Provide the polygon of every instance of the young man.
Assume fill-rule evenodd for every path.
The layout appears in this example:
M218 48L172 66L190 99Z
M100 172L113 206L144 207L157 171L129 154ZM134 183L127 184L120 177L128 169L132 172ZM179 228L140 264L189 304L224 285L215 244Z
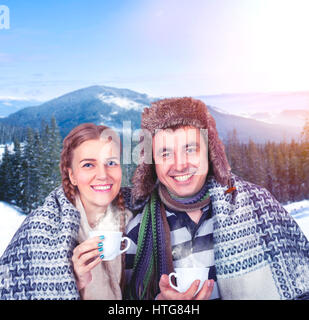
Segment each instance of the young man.
M132 193L130 198L131 208L137 214L128 226L127 232L133 243L126 256L127 278L127 297L133 299L283 299L306 298L309 287L309 243L293 219L273 197L267 190L246 181L232 174L225 154L224 147L218 136L214 119L201 101L190 98L173 98L155 102L143 111L141 128L149 133L150 141L145 134L140 162L134 174ZM197 267L205 267L208 272L208 279L196 295L199 282L195 280L186 292L180 293L171 287L168 280L168 274L178 267ZM149 163L149 150L145 150L150 144L154 163Z

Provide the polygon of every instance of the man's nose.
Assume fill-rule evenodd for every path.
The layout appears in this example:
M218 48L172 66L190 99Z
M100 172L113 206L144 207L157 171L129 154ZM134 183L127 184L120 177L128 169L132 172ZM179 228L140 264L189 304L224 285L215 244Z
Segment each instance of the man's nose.
M174 158L174 166L175 170L180 171L180 172L184 170L187 166L187 159L186 154L182 153L176 153L176 154Z

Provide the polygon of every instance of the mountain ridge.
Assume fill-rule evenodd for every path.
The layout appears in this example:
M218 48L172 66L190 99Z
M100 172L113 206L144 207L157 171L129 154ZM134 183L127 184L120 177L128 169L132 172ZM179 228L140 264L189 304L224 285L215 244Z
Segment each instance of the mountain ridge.
M42 103L42 101L31 99L22 98L6 97L0 97L0 118L6 117L13 113L14 113L26 107L38 105Z
M0 123L4 123L23 127L28 126L39 130L42 121L49 122L51 115L55 117L63 138L74 127L84 122L92 122L96 124L103 124L121 130L124 121L131 121L133 131L140 128L141 113L144 108L149 106L151 102L159 99L128 89L124 89L105 86L89 86L91 87L82 88L45 102L40 105L24 108L4 118L0 118ZM292 138L297 139L299 132L294 128L286 126L268 124L264 122L224 112L221 106L212 105L204 101L215 119L220 137L224 140L228 139L230 133L236 128L240 142L246 142L249 138L257 142L262 143L268 140L278 142L286 139L288 140Z

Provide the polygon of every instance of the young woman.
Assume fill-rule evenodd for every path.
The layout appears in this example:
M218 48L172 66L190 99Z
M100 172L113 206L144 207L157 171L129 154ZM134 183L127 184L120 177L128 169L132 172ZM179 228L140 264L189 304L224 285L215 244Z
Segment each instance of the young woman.
M124 200L120 191L121 181L120 152L120 142L116 133L105 126L97 126L93 124L82 124L71 131L68 136L64 139L60 165L62 177L62 185L50 193L43 205L28 215L19 229L14 236L0 260L0 299L122 299L121 287L124 281L124 257L120 255L111 261L102 261L104 254L104 231L101 236L89 237L89 232L93 230L115 230L124 232L126 224L132 216L131 212L124 208Z

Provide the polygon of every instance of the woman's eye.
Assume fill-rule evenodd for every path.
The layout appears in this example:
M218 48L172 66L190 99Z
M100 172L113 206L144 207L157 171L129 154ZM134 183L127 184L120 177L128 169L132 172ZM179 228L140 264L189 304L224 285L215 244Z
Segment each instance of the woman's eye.
M112 167L113 166L117 166L118 164L116 161L112 160L111 160L107 162L107 166Z
M83 166L83 167L88 168L92 167L94 165L90 163L85 163Z

